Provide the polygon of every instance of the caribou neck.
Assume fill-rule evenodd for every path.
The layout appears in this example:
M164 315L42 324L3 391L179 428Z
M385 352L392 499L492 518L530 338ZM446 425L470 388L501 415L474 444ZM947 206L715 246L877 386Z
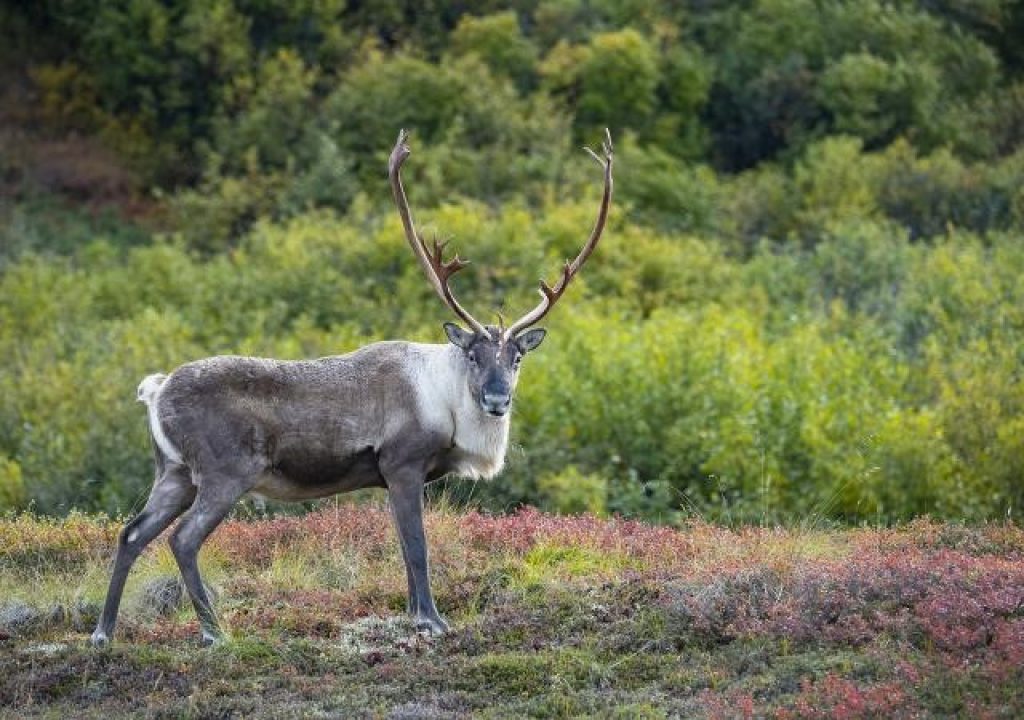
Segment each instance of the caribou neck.
M484 412L468 387L466 362L459 349L450 344L414 346L414 352L421 354L420 361L411 363L419 410L425 424L443 431L451 440L451 446L457 455L455 473L468 477L486 479L494 476L502 469L508 444L510 424L510 413L497 418Z

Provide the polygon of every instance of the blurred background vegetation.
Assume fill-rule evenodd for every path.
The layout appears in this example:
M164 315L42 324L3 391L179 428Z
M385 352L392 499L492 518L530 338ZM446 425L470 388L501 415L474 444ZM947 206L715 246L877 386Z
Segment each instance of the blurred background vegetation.
M835 0L494 0L470 4L446 0L42 0L0 5L0 508L126 511L144 499L152 474L143 410L133 400L140 377L204 355L238 353L300 358L345 352L374 339L401 337L440 343L445 314L408 252L386 185L385 160L400 126L413 131L406 181L422 227L447 238L475 264L458 278L458 292L478 315L516 314L533 305L537 278L553 274L587 237L597 205L601 173L580 149L609 125L617 142L617 193L609 231L577 284L550 319L551 338L524 367L507 470L492 483L446 482L449 496L501 511L525 502L560 511L612 512L669 522L694 514L724 522L893 522L921 514L974 521L1018 516L1024 494L1024 4L1013 0L850 2Z

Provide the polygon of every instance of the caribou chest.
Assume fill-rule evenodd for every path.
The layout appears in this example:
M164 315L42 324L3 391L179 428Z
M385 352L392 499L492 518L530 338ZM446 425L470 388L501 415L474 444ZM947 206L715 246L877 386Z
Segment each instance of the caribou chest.
M437 476L449 473L475 479L488 479L499 473L503 466L508 444L510 423L508 415L498 418L489 416L483 412L469 391L458 350L452 345L427 345L415 344L410 346L409 362L407 368L409 379L415 390L417 412L424 426L449 438L451 444L439 455L432 475Z

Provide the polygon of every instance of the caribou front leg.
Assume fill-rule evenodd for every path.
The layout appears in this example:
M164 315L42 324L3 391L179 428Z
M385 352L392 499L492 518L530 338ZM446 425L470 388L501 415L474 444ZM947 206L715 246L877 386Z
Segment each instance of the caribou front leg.
M408 559L408 555L402 533L397 530L400 526L398 518L395 511L393 502L389 502L391 509L392 516L394 521L400 544L401 554L406 573L408 593L407 594L407 611L410 616L416 617L418 613L418 599L416 593L416 582Z
M387 478L390 504L401 546L409 585L409 611L413 616L417 630L424 631L432 635L440 635L448 631L448 626L436 609L429 582L428 554L423 523L423 503L424 481L418 473L405 469Z

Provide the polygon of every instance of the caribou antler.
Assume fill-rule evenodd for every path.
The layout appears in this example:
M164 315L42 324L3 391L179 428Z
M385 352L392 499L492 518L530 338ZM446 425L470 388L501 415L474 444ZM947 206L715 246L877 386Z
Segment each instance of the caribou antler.
M542 278L539 289L542 296L541 302L532 310L515 322L504 331L504 339L510 340L523 330L535 324L545 316L562 295L570 282L595 248L602 234L606 222L612 191L613 146L609 130L606 128L601 157L588 147L583 148L604 168L604 191L596 222L588 240L572 263L566 261L560 278L553 289Z
M435 290L448 307L474 331L489 337L489 331L462 307L455 298L449 286L449 278L468 265L468 261L460 259L457 254L448 262L443 261L443 251L448 242L439 242L435 237L432 251L428 250L427 245L415 227L400 175L400 168L411 152L406 142L408 134L403 128L390 155L388 169L390 182L408 242Z

